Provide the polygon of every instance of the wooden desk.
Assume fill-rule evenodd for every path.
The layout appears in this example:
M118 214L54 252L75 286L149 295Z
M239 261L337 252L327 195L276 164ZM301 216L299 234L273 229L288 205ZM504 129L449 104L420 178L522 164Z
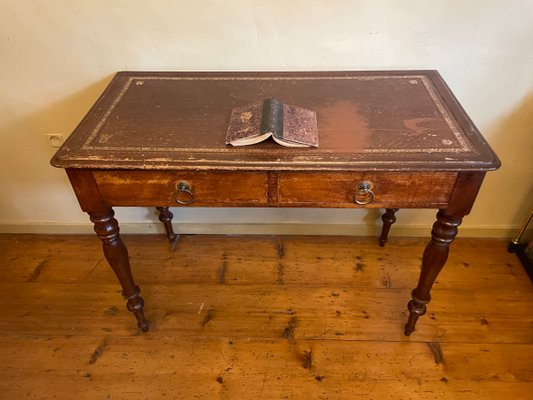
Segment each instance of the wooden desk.
M128 309L135 314L139 327L146 331L149 327L143 312L144 303L131 272L127 250L119 235L118 221L114 218L113 206L153 206L159 209L169 240L174 240L169 207L221 206L244 207L284 207L385 208L383 233L380 242L384 245L397 208L439 208L430 240L424 252L420 278L408 304L410 315L405 327L406 336L413 332L418 317L425 313L432 285L447 259L449 245L455 237L462 218L470 212L486 171L495 169L501 164L436 71L395 71L388 72L218 73L174 73L122 72L117 74L99 99L52 160L52 165L65 168L82 209L89 214L97 235L102 241L105 256L121 284ZM284 102L317 111L320 148L286 148L269 141L252 146L235 148L225 145L225 135L232 108L273 96Z

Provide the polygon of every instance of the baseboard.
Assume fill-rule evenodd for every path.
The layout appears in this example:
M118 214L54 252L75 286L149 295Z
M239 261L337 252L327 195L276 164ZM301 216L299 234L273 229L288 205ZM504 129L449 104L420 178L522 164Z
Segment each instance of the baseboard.
M183 223L174 225L175 232L181 234L229 234L233 235L240 234L293 235L331 235L354 236L374 236L379 235L381 226L341 224L253 224L248 223L238 224L229 224ZM0 224L0 233L64 234L93 234L93 228L91 224L68 224L45 223L41 224ZM483 226L467 227L460 228L460 237L473 237L509 239L515 237L519 227ZM148 223L120 223L121 234L162 234L164 230L161 224L146 222ZM431 226L413 225L399 225L392 225L390 236L421 237L429 237ZM533 234L532 228L525 235Z

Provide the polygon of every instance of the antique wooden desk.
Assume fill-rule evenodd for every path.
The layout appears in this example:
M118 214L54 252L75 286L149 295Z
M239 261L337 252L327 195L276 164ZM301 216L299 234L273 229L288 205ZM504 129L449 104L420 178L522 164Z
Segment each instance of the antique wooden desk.
M119 72L99 99L52 160L52 165L65 168L82 209L89 214L97 235L102 241L105 256L121 284L128 309L134 313L139 327L145 331L149 328L143 312L144 303L131 272L127 249L120 237L118 222L114 217L113 206L157 206L170 240L174 240L169 207L221 206L242 207L280 207L385 208L384 225L380 243L384 245L397 208L439 208L430 240L424 252L421 273L408 305L410 313L405 329L406 336L413 332L418 317L425 313L432 285L446 261L449 247L463 218L471 209L486 172L499 167L499 161L436 71L395 71L385 72L184 73ZM225 144L225 135L232 108L273 96L284 102L317 111L320 148L285 148L271 141L250 146L234 148Z

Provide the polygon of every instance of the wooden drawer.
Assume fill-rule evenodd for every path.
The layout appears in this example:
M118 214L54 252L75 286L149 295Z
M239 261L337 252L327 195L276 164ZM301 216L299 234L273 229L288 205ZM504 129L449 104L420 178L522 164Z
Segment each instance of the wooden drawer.
M457 176L456 172L419 172L405 173L401 172L359 173L334 172L328 173L288 173L279 173L278 180L277 205L328 207L355 207L360 206L376 208L396 207L400 208L419 207L437 207L446 205L452 192ZM369 183L371 193L360 193L360 200L370 202L362 206L355 203L354 196L358 190L358 185L364 182Z
M256 206L265 205L268 200L268 181L266 173L260 172L220 172L172 171L101 171L95 170L93 174L100 193L103 200L110 205L119 206L154 206L158 205L177 206ZM188 189L179 190L179 182L183 182L189 185ZM181 204L176 201L176 196L181 201L188 204Z
M452 192L457 176L455 172L422 172L404 173L400 172L366 173L327 172L323 173L307 172L287 172L271 173L270 178L267 172L248 172L146 171L93 171L93 175L104 203L115 206L153 206L157 205L178 206L224 206L321 207L362 207L379 208L396 207L400 208L415 207L435 208L446 205ZM358 195L358 199L369 204L355 204L354 197L361 183L367 183L370 190ZM179 183L184 183L189 186L181 188Z

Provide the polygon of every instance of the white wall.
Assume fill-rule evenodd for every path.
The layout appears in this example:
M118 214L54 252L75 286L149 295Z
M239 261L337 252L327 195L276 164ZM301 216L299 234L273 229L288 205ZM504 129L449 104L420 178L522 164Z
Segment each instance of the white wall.
M44 136L45 132L69 134L117 70L330 70L431 68L439 70L474 121L502 159L503 167L497 172L489 173L475 208L463 225L463 234L505 236L522 222L533 203L533 1L463 0L432 1L416 0L331 1L273 0L266 2L239 0L209 1L134 1L0 0L0 185L0 231L61 231L71 226L70 231L89 231L88 217L81 212L63 171L50 167L48 163L53 153ZM312 230L316 223L333 224L324 228L338 233L335 227L351 222L372 230L378 215L362 210L271 210L175 209L176 221L188 222L181 228L192 231L217 231L201 224L213 221L224 224L297 222ZM146 209L117 210L122 226L130 230L148 231L155 228L145 224L155 220L155 213ZM412 233L411 227L428 226L433 221L434 211L406 211L399 215L397 232ZM255 227L258 232L298 232L298 226L288 230L275 226Z

